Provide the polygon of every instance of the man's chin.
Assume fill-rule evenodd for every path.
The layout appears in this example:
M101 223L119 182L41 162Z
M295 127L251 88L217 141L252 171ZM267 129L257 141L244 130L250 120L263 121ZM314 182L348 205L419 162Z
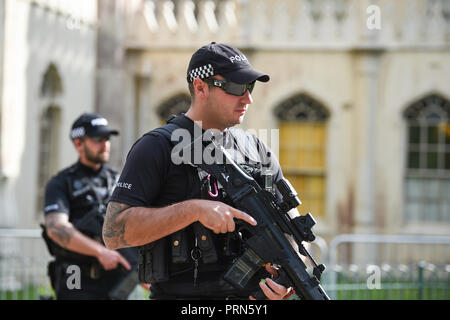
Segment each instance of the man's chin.
M109 153L104 153L100 154L98 158L101 159L99 160L103 162L101 163L105 163L109 161L110 157L110 153L108 152Z
M243 115L237 119L236 120L234 124L235 125L239 125L243 122L244 118L244 115Z
M104 164L108 162L109 160L109 156L99 156L94 158L88 159L88 160L96 164Z
M109 157L103 157L99 159L99 163L104 164L108 162L109 161Z

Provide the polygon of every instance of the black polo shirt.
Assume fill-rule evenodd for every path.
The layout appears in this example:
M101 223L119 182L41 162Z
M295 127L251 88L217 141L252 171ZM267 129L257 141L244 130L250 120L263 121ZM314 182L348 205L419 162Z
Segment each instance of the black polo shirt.
M90 210L95 207L100 205L104 206L106 205L113 187L116 181L118 174L115 170L106 165L104 165L97 171L78 162L70 167L61 171L47 183L45 194L45 202L44 213L46 214L57 212L69 214L69 221L73 221L81 218Z

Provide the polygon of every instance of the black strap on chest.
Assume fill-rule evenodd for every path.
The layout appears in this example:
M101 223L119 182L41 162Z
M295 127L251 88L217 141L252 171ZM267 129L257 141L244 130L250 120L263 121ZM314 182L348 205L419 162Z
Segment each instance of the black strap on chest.
M193 224L193 231L198 248L202 251L202 261L207 264L218 262L218 256L214 246L212 232L200 223L197 222ZM170 143L173 147L175 143L172 139L172 134L175 130L180 128L188 130L193 137L193 124L191 120L183 116L172 116L167 120L167 124L151 131L151 132L163 135ZM172 261L175 263L185 263L189 261L193 253L189 254L186 233L183 229L171 235L171 241ZM189 165L186 165L186 176L190 179L197 179L199 176L193 176L192 170Z
M91 191L94 193L99 206L104 205L104 199L108 199L112 194L113 189L115 182L115 177L111 171L107 168L102 168L103 171L106 177L106 183L107 195L103 200L101 196L96 190L96 186L95 186L91 177L79 177L87 183L87 188L82 188L80 194L87 193L85 192ZM74 175L76 174L78 168L76 167L71 170L69 175L67 177L66 181L69 192L69 195L72 201L73 200L75 192L73 189L75 179Z
M105 199L109 199L111 197L112 193L113 187L115 180L113 177L111 172L106 168L104 168L104 171L106 175L106 180L107 196L103 198L101 196L96 190L95 186L92 179L88 179L87 182L91 189L94 193L96 197L99 207L99 211L107 213L106 212Z
M166 121L167 123L163 126L150 131L150 133L157 133L162 135L173 145L175 144L172 140L172 133L177 129L184 129L189 130L190 133L193 134L193 130L192 121L186 117L182 116L177 116L171 115Z
M94 177L98 177L104 174L106 181L106 196L102 196L96 189L97 186L94 184L93 177L86 176L84 177L77 176L77 170L80 167L75 167L67 179L69 193L72 201L75 201L73 187L76 177L80 177L86 183L86 187L80 190L84 191L79 194L93 193L95 197L95 201L91 203L86 203L86 207L81 209L86 210L78 219L70 219L76 229L80 231L86 235L99 241L102 241L102 228L106 211L106 201L111 195L115 179L112 172L105 166L100 173ZM79 201L88 201L87 199L83 198Z

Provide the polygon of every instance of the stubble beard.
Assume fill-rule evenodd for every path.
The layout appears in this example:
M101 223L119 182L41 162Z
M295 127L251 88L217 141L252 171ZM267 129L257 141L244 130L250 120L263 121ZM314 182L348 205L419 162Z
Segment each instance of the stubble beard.
M84 150L85 152L85 156L87 160L96 164L103 164L109 161L109 152L101 152L97 153L97 154L93 152L88 148L85 146Z

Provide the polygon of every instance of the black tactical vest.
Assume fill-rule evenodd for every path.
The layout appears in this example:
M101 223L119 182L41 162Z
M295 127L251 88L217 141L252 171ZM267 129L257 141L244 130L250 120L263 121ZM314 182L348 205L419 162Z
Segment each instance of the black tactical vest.
M89 168L78 162L77 163L59 173L55 179L63 179L66 186L67 194L70 206L69 220L78 231L95 240L103 243L102 236L102 229L106 211L107 202L112 192L117 176L117 172L105 165L98 174L93 173ZM41 225L43 229L42 235L45 241L51 255L55 256L57 260L81 263L89 263L96 262L95 258L84 255L62 248L48 237L45 226Z
M200 276L204 282L205 274L210 274L216 279L205 279L210 281L217 280L217 275L226 272L236 258L243 254L243 242L233 233L221 234L217 235L197 221L184 229L139 248L139 280L145 283L160 284L169 283L176 277L181 290L183 286L181 282L186 281L191 283L196 281L196 268L201 269ZM220 201L233 206L232 202L224 190L218 183L214 177L199 169L183 163L187 184L200 187L198 194L200 199ZM160 134L171 142L171 134L175 129L182 128L192 129L192 121L183 116L169 118L165 126L156 129L150 132ZM243 155L244 162L239 164L259 183L263 184L262 171L262 166L260 162L248 159ZM243 140L230 135L227 139ZM234 288L230 288L231 293ZM241 141L233 141L238 143Z

